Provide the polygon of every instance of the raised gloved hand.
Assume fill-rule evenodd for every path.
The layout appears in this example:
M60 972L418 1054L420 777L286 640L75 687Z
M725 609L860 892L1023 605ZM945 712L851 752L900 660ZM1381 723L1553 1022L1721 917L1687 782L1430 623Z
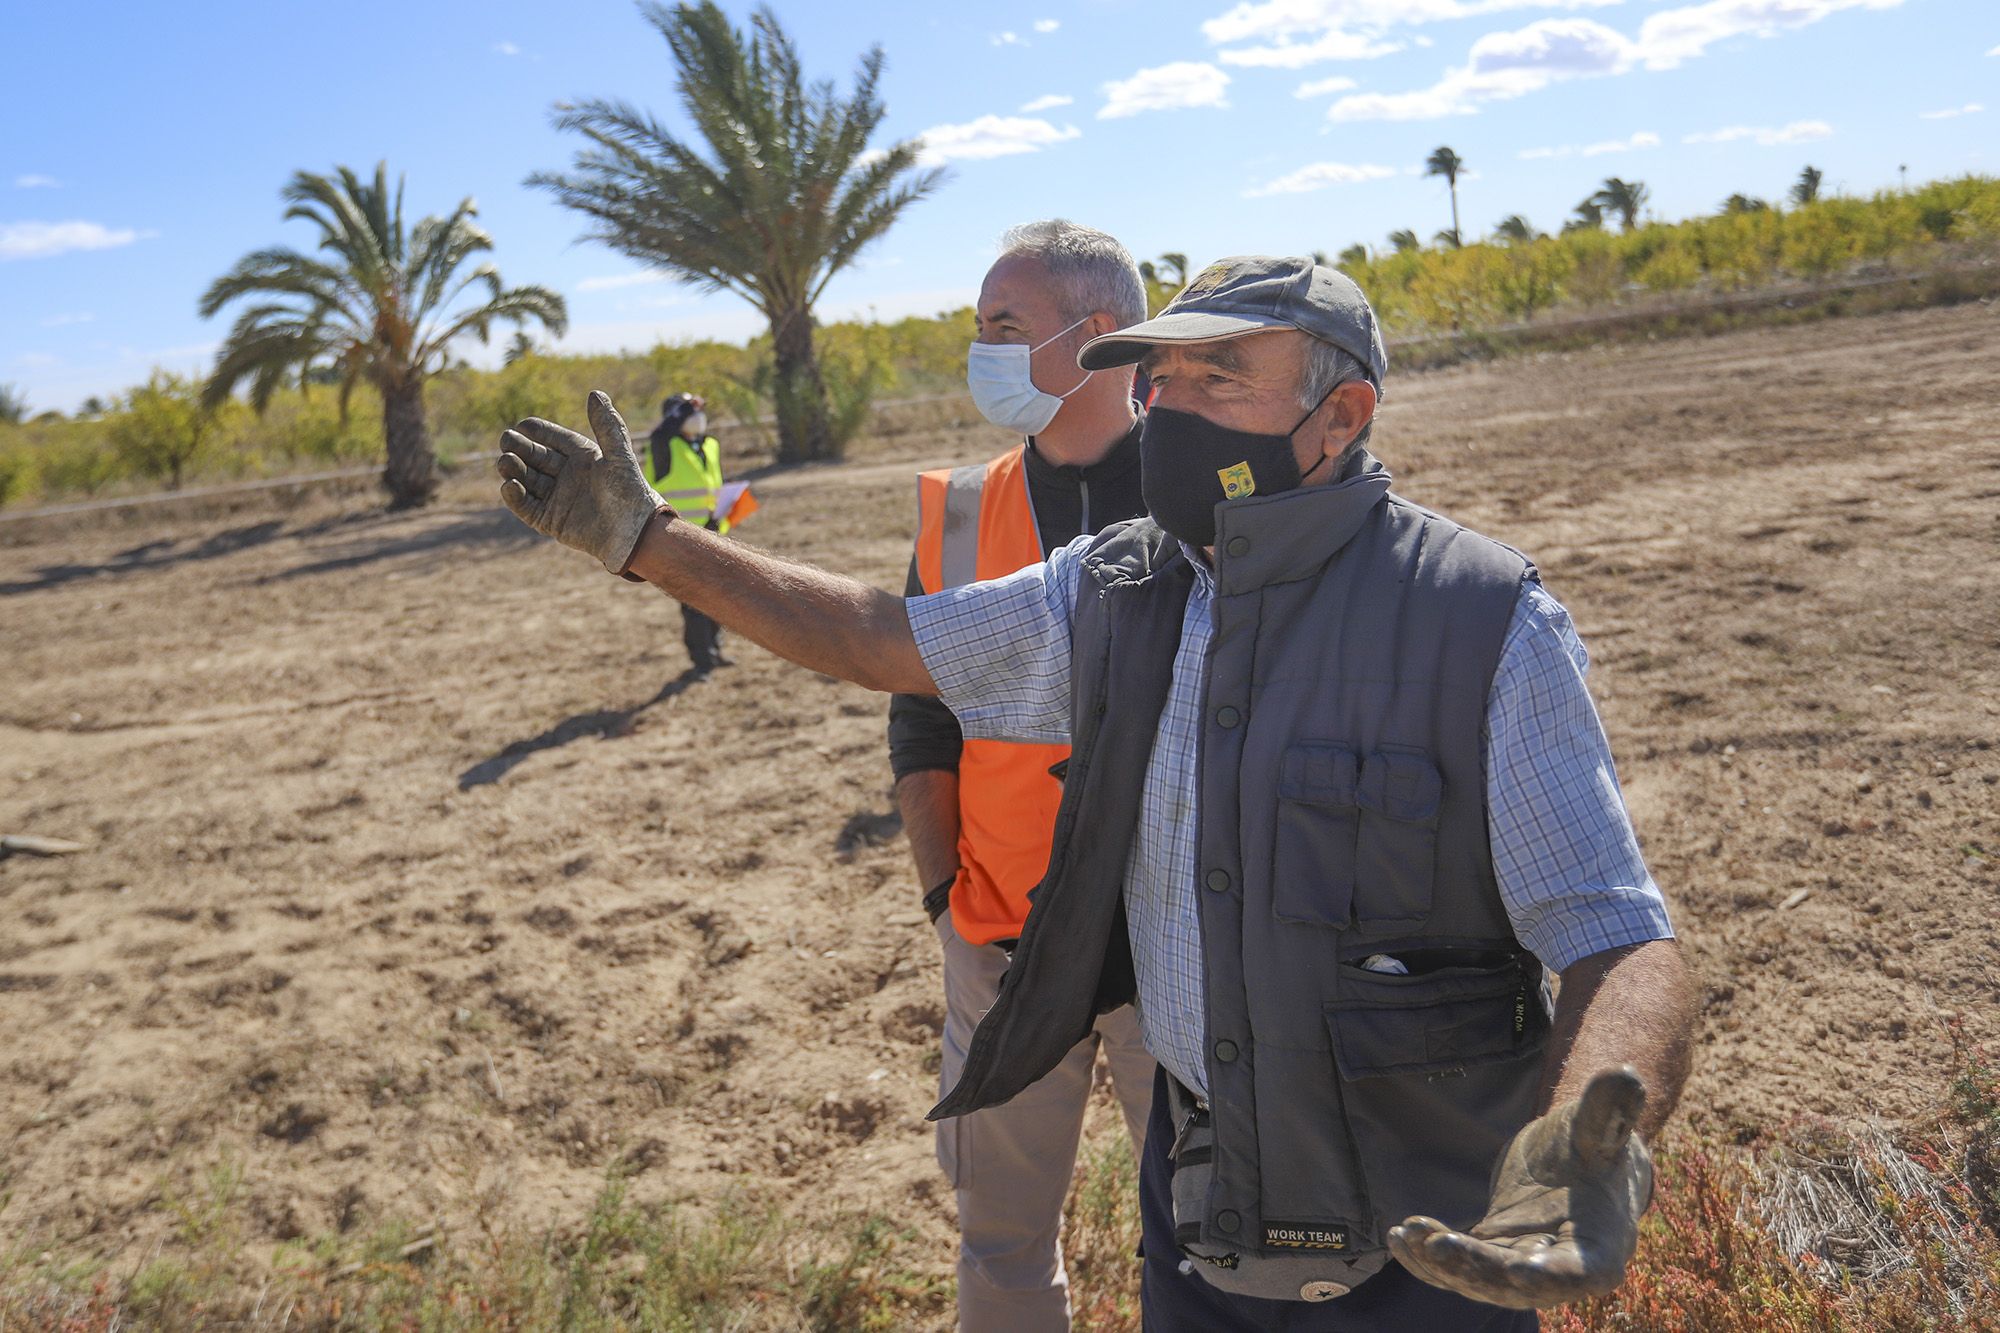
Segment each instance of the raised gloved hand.
M625 423L605 393L594 390L587 398L587 414L596 443L556 423L528 417L502 435L498 470L502 478L501 499L516 516L541 533L598 558L611 573L623 573L649 519L666 504L644 478Z
M1578 1098L1529 1123L1513 1138L1496 1169L1489 1212L1465 1234L1428 1217L1412 1217L1390 1231L1389 1246L1394 1258L1418 1278L1478 1301L1511 1308L1544 1308L1613 1290L1622 1279L1637 1242L1639 1219L1651 1201L1653 1174L1650 1156L1634 1130L1645 1103L1645 1086L1634 1070L1628 1067L1595 1075Z

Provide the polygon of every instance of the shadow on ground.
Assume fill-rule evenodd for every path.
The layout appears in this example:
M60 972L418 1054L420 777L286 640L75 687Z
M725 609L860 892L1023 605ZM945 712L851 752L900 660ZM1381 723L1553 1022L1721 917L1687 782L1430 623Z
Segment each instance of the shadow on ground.
M273 519L216 532L199 539L167 538L144 542L97 562L69 562L40 566L28 577L0 583L0 598L51 589L80 580L158 571L237 554L279 540L309 540L349 529L351 534L338 554L257 577L260 584L341 571L376 562L452 548L505 552L544 540L502 508L467 514L404 532L412 517L407 511L341 515L303 526L289 527L284 519ZM395 532L378 531L385 525L394 526Z
M468 514L451 521L393 537L378 535L350 542L343 552L259 577L255 582L265 584L343 571L386 560L432 553L445 548L461 548L454 557L476 551L499 552L511 551L545 540L504 509Z
M495 755L468 768L458 777L458 788L462 791L496 782L532 754L561 747L592 735L607 740L630 734L638 717L649 708L678 696L706 674L690 666L648 700L627 709L601 709L575 715L558 723L536 736L511 743Z
M160 570L182 564L218 558L270 542L283 533L283 520L271 520L215 533L197 542L185 543L172 538L146 542L119 552L104 561L92 563L64 563L41 566L28 578L0 583L0 596L10 596L57 587L79 580L101 576Z

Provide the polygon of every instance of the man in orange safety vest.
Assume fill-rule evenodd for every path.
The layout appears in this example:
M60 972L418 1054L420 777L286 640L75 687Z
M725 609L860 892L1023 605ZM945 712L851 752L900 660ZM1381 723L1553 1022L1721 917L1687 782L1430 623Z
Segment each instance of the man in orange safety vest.
M1110 235L1057 219L1010 230L981 290L967 375L976 405L990 422L1026 438L986 463L925 473L919 477L919 531L906 592L913 595L998 577L1041 561L1074 538L1140 515L1139 414L1123 371L1092 375L1076 369L1076 351L1087 339L1145 319L1144 286L1130 253ZM898 694L891 702L889 734L897 794L928 908L942 942L946 998L941 1089L955 1084L973 1028L992 1003L1029 906L1027 896L1047 869L1067 747L964 739L954 715L935 698ZM1155 1072L1130 1005L1105 1015L1055 1071L1004 1105L943 1121L938 1126L938 1158L957 1192L961 1233L958 1283L961 1330L1028 1333L1069 1328L1069 1302L1059 1232L1099 1048L1104 1052L1135 1148L1143 1138Z

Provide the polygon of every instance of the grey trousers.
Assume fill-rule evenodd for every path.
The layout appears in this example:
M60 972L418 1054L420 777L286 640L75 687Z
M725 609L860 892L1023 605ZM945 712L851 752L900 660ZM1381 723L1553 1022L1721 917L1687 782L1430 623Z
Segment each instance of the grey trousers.
M959 1328L963 1333L1040 1333L1070 1329L1070 1307L1060 1239L1061 1214L1073 1175L1097 1052L1104 1051L1135 1153L1143 1146L1157 1065L1143 1047L1135 1011L1129 1005L1100 1018L1093 1033L1078 1043L1056 1069L1007 1103L938 1123L937 1156L957 1195L961 1236L958 1270ZM1000 947L970 945L955 933L948 911L939 919L947 1009L943 1035L941 1094L957 1081L976 1024L994 1002L1007 961Z

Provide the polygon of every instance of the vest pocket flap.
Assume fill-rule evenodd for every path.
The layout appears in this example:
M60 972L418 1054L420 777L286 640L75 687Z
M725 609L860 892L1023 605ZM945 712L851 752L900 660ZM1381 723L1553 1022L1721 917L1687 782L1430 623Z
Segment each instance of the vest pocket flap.
M1496 968L1453 968L1412 976L1377 975L1348 963L1341 968L1348 997L1329 1005L1325 1014L1342 1078L1352 1080L1386 1075L1440 1072L1507 1060L1531 1050L1541 1029L1533 1020L1538 1006L1521 969L1511 962Z
M1350 747L1320 743L1305 743L1289 746L1283 756L1279 792L1281 799L1319 804L1351 807L1355 805L1360 766L1358 755Z
M1355 858L1360 812L1354 800L1360 764L1354 749L1331 743L1296 743L1285 750L1280 767L1272 910L1279 920L1344 930L1350 923L1355 886Z
M1443 792L1442 775L1431 758L1420 751L1385 748L1368 754L1361 766L1357 795L1361 806L1388 819L1405 822L1431 821L1437 817Z

